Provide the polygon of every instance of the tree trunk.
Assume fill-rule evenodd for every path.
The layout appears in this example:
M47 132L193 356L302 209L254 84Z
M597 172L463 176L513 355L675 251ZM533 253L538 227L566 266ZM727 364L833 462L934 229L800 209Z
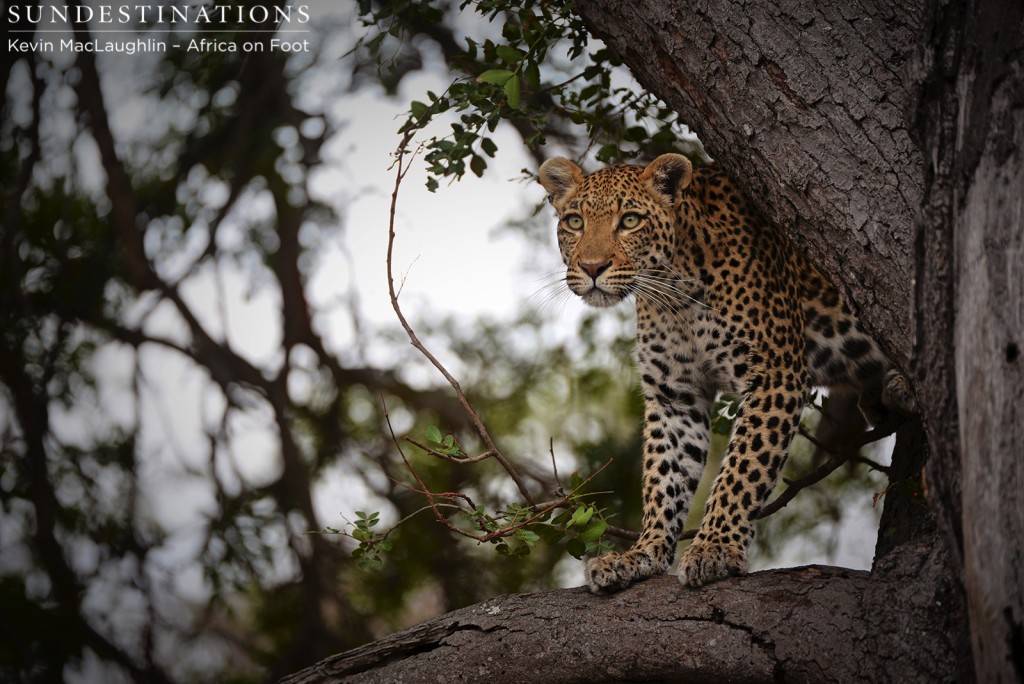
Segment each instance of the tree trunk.
M968 599L973 652L978 682L1024 682L1024 470L1020 461L1024 442L1024 371L1019 349L1024 341L1024 117L1024 5L1015 0L936 7L927 18L916 77L922 83L917 122L918 134L931 162L925 173L925 194L917 248L918 295L915 353L920 395L931 398L926 407L934 456L927 470Z
M908 494L888 493L872 574L817 567L760 573L687 592L670 578L646 582L612 597L594 597L577 590L494 599L325 661L286 682L411 680L564 681L658 680L675 681L1024 681L1024 430L1021 346L1024 342L1024 159L1024 9L1018 0L953 5L939 0L838 2L695 2L591 0L577 6L594 33L615 48L643 86L663 97L700 136L709 152L740 182L759 206L849 295L864 322L897 364L915 378L930 458L924 487L941 535ZM926 452L924 438L913 425L903 427L894 454L894 477L914 480Z
M743 184L758 204L851 296L866 324L901 368L913 368L932 455L927 484L970 608L971 640L979 682L1024 681L1024 496L1021 344L1024 339L1024 170L1024 8L1018 0L982 3L912 2L708 2L674 3L661 0L625 4L595 0L579 7L590 27L620 52L641 83L659 94L695 128L709 150Z

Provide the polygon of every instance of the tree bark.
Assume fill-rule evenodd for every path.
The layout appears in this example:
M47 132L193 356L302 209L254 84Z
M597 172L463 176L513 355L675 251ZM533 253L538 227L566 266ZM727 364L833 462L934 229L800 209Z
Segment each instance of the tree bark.
M1024 177L1021 156L1024 145L1024 7L1017 1L937 5L927 18L915 77L922 84L916 125L923 149L930 150L917 252L919 293L915 352L920 394L934 398L927 406L933 452L928 474L965 588L969 608L973 653L979 682L1024 682L1024 469L1020 463L1024 437L1024 370L1019 351L1024 337Z
M613 597L595 597L576 590L498 599L454 613L310 668L287 682L428 680L549 681L955 681L1024 682L1024 432L1021 346L1024 342L1024 9L1017 0L955 4L939 0L835 2L696 1L692 2L592 0L577 6L591 30L619 53L642 86L662 96L700 136L706 147L761 207L849 296L862 320L898 365L915 379L927 440L911 426L903 429L894 454L893 478L913 481L929 451L925 489L940 535L912 498L889 490L872 574L821 567L765 572L686 592L671 579L650 580Z
M914 229L922 194L922 156L912 139L907 113L913 104L903 74L912 57L921 19L920 1L870 0L862 3L797 1L783 3L703 0L693 2L592 0L577 7L594 32L618 52L642 86L661 96L700 137L708 151L812 260L846 290L864 322L897 364L906 369L912 341L906 334L911 318Z
M1024 338L1024 257L1021 153L1024 143L1024 9L1019 2L898 2L867 0L858 3L672 2L661 0L625 4L596 0L579 6L589 25L621 54L641 83L677 109L754 199L853 298L864 322L899 366L913 370L933 457L927 470L930 499L950 546L954 574L962 580L970 607L971 640L978 681L1024 681L1024 499L1021 343Z
M644 681L697 682L805 682L840 681L903 682L956 682L956 645L941 628L949 618L947 572L939 545L919 545L908 575L882 580L863 572L820 566L762 572L727 580L697 591L683 590L673 576L649 580L612 596L594 596L582 588L544 593L508 595L453 612L364 647L326 659L315 666L283 680L281 684L417 681L520 683Z

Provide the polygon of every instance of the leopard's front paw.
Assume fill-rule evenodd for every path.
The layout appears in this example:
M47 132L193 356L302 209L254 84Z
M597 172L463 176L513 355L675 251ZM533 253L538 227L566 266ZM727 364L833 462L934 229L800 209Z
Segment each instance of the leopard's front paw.
M678 574L679 582L685 586L698 587L719 580L731 575L743 574L746 569L746 548L738 544L734 545L695 539L684 552L679 567Z
M624 589L634 582L665 572L666 568L655 562L650 556L643 552L631 551L624 553L612 552L587 560L585 574L587 585L592 593L611 593Z

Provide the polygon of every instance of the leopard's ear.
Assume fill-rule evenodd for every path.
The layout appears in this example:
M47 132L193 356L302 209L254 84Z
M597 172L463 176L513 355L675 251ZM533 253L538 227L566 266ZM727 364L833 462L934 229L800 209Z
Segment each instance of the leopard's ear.
M659 156L646 167L641 176L641 180L649 185L650 189L657 194L663 196L670 202L674 200L680 191L688 186L692 179L692 164L684 155L670 153Z
M547 191L549 202L557 208L570 196L583 181L584 175L581 169L571 160L561 157L554 157L544 162L539 169L539 181Z

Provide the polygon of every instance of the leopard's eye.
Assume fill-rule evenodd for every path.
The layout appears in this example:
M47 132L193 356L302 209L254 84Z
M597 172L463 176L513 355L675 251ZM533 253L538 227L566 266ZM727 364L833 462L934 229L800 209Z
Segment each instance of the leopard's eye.
M642 217L635 213L627 213L620 219L620 227L627 230L634 229L641 223Z
M575 214L571 214L564 217L563 220L566 226L570 229L576 231L582 230L584 222L581 216Z

